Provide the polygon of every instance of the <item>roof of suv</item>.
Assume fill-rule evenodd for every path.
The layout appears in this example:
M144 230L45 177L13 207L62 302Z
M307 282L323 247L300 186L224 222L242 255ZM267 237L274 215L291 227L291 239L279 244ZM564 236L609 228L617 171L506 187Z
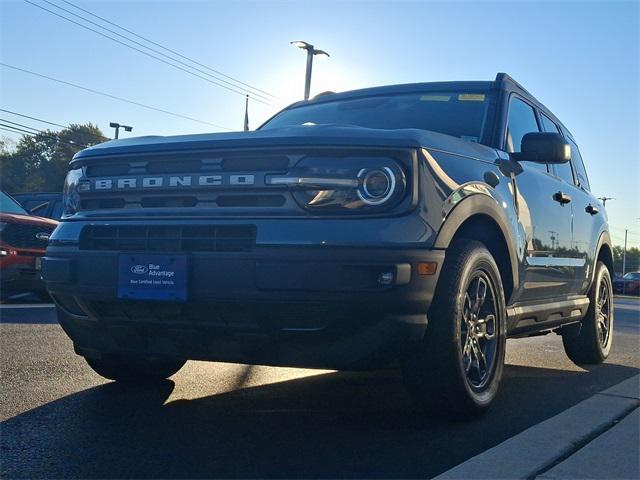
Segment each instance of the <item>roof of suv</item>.
M300 101L292 104L284 109L294 108L307 104L317 104L334 101L381 95L433 91L442 91L459 90L470 91L505 90L517 92L524 97L558 124L572 137L568 130L554 114L519 83L506 73L499 72L493 81L463 81L429 82L390 85L366 88L337 93L329 92L324 92L307 101Z
M326 92L307 101L300 101L292 104L287 108L292 108L306 104L313 103L322 103L331 101L390 94L432 91L464 90L467 91L485 91L495 86L494 82L488 81L454 81L452 82L428 82L390 85L380 86L335 93Z

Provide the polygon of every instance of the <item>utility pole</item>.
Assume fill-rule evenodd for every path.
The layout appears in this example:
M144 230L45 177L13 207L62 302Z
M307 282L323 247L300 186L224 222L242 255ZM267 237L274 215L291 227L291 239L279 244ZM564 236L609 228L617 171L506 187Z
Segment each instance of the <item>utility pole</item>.
M328 53L322 50L317 49L312 45L304 41L294 41L290 44L297 46L299 48L307 51L306 73L305 80L304 100L309 100L313 58L316 55L326 55L327 57L331 57Z
M626 272L626 259L627 243L628 229L625 229L624 245L623 254L623 259L622 274L624 278L624 276Z
M598 197L598 199L602 201L604 207L605 205L606 207L606 201L611 200L616 198L612 197L608 197L604 196L602 197Z
M127 132L131 132L133 128L134 127L130 126L122 125L116 122L111 122L109 125L110 127L115 129L115 134L114 138L117 139L119 138L119 129L122 128Z

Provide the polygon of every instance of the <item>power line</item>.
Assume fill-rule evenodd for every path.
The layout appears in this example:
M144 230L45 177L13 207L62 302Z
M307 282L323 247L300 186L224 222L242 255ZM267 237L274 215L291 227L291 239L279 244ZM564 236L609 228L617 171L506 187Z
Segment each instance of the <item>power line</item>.
M11 121L6 119L0 118L0 121L10 123L19 127L21 127L29 129L35 131L34 133L39 133L41 132L39 129L15 122Z
M3 109L0 109L0 111L14 115L26 118L40 122L63 128L68 128L68 126L48 121L35 117L30 116L7 110Z
M52 135L42 131L38 131L38 130L31 127L25 127L35 131L31 131L5 124L0 123L0 127L4 127L3 130L12 129L7 131L13 131L13 133L18 133L25 134L29 135L33 137L37 136L41 136L55 140L59 142L70 146L87 148L89 146L73 141L66 141L61 139L56 134ZM0 121L7 121L1 119ZM13 121L8 123L14 123Z
M12 129L0 126L0 130L1 130L13 133L22 133ZM34 137L36 136L36 134L30 133L24 133L24 135L28 135Z
M180 64L217 80L235 88L239 88L247 93L261 98L270 103L272 100L265 96L245 89L235 84L204 71L189 64L150 47L142 43L128 37L75 13L56 4L48 0L42 0L46 3L73 16L98 27L130 42Z
M199 74L193 72L171 62L163 59L108 35L62 15L35 3L30 0L23 0L26 2L49 13L101 36L140 53L146 56L154 59L186 73L201 79L244 97L245 93L212 80ZM272 104L254 97L251 98L255 101L269 106L273 106Z
M52 81L69 86L92 93L148 109L170 115L175 117L190 120L202 124L211 126L225 130L232 131L233 129L201 120L192 117L151 106L135 101L103 92L66 81L62 80L15 66L0 62L0 66L1 66L32 75Z
M13 125L0 124L5 127L11 128L22 133L30 134L34 136L39 135L59 141L66 144L76 146L80 146L85 148L89 146L72 140L67 141L61 139L59 135L52 132L43 131L26 125L24 125L4 119L0 119L1 122L5 122L13 124Z
M91 20L58 5L48 0L42 0L46 3L67 13L83 20L102 29L107 31L134 44L151 51L168 59L179 64L208 76L217 80L217 81L225 83L230 86L235 88L239 88L244 91L250 94L263 99L268 102L271 102L271 100L265 96L245 89L228 81L206 72L187 63L159 51L119 33ZM221 85L215 84L219 86L223 86Z
M268 92L241 81L231 76L225 74L176 51L151 40L132 31L118 24L85 9L67 0L62 0L63 2L100 20L108 24L116 27L132 35L186 60L233 81L240 84L267 95L277 100L278 97Z
M619 230L617 231L622 232L626 231L631 235L640 235L640 233L630 230L630 229L617 226L609 225L609 228L615 230Z

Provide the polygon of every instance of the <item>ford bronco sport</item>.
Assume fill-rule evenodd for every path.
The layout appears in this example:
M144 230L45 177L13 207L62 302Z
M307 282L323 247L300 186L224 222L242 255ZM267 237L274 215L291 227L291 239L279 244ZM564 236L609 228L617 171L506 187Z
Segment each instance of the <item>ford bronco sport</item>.
M338 369L403 368L407 384L422 405L465 414L483 411L496 396L503 369L506 339L554 332L561 335L567 355L578 364L603 362L612 344L612 250L604 209L592 193L578 147L570 132L551 112L505 73L491 81L426 83L381 87L324 95L288 106L254 132L135 138L112 141L83 150L72 159L64 190L64 217L52 236L43 263L45 279L57 306L60 322L78 352L99 375L121 381L161 379L174 375L188 359Z

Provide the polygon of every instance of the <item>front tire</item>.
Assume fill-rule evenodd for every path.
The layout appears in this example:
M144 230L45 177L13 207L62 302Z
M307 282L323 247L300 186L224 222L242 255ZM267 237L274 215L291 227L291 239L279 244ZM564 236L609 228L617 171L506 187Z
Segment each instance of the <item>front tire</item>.
M576 365L597 364L602 363L608 356L611 349L613 337L613 322L614 318L612 281L608 270L605 264L599 261L596 266L594 281L589 293L590 304L586 314L581 322L579 330L568 327L562 334L563 345L567 355Z
M178 372L186 362L186 360L180 359L153 359L141 357L134 357L119 355L104 355L99 359L84 357L89 366L98 374L108 379L123 382L151 382L164 380Z
M506 341L506 307L499 270L491 254L481 242L462 239L455 242L447 254L431 308L428 313L429 324L423 342L409 354L404 366L405 377L410 389L421 406L429 410L445 411L458 417L469 417L477 415L487 409L496 396L503 371Z

